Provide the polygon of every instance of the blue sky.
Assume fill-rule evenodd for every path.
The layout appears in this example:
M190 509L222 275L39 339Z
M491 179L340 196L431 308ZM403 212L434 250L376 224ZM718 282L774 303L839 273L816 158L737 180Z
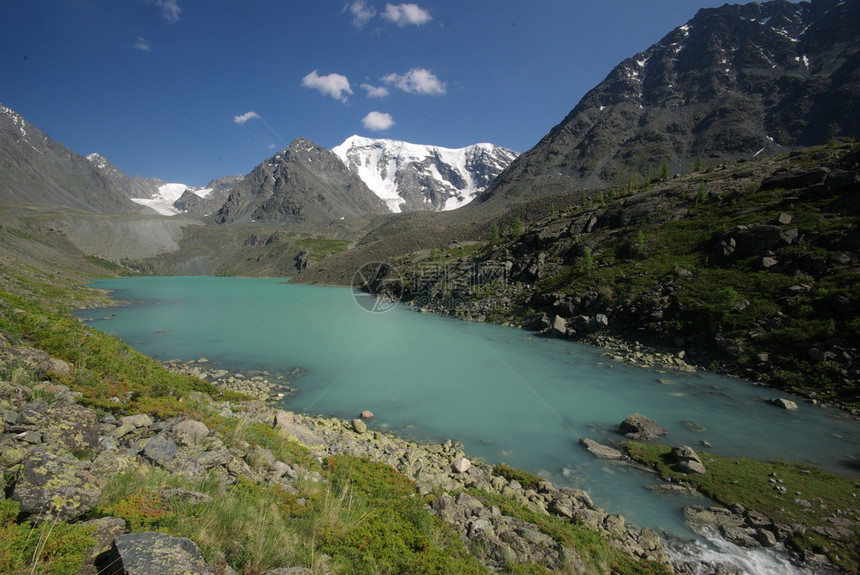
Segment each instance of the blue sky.
M201 186L214 177L246 173L300 136L330 149L354 133L454 148L487 141L522 152L533 146L623 59L640 52L695 15L699 8L723 5L721 0L428 0L411 3L341 0L0 0L0 102L18 112L52 138L81 154L100 152L125 173Z

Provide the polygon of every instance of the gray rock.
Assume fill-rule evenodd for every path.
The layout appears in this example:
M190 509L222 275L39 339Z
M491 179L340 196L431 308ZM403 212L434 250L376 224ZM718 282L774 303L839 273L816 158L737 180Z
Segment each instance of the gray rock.
M552 327L552 331L558 335L563 336L567 335L567 320L563 317L557 314L553 321Z
M101 451L90 466L90 471L95 474L106 477L110 477L145 464L138 456L125 450L114 449Z
M104 482L86 470L78 468L75 460L62 458L37 448L30 452L23 462L22 469L15 482L11 497L20 503L21 512L29 516L30 521L39 522L55 520L66 521L74 519L84 514L97 504L100 498Z
M797 410L798 406L795 402L784 398L777 398L769 400L768 399L768 403L787 410Z
M462 457L455 459L452 465L453 469L458 473L464 473L468 471L471 467L471 462L465 458Z
M668 430L654 421L640 414L636 413L627 417L619 426L619 433L629 438L637 440L649 440L657 438L667 434Z
M128 425L132 426L136 428L143 427L149 427L153 425L153 421L149 415L145 414L136 414L134 415L121 417L119 421L121 425Z
M595 441L588 438L580 438L579 443L585 447L588 451L597 457L603 459L617 460L624 459L624 454L618 450Z
M354 431L359 434L364 434L367 430L367 426L363 420L358 418L352 420L352 426Z
M226 447L221 447L210 451L204 452L195 456L191 459L203 467L203 468L208 469L221 465L227 465L234 458Z
M209 573L199 548L190 539L170 536L161 533L143 532L121 535L115 539L106 558L103 573L109 575L205 575Z
M211 503L212 497L206 494L195 491L172 487L168 486L164 486L158 490L159 496L164 500L169 500L174 499L192 503L193 504Z
M51 406L44 411L45 423L41 430L43 442L59 444L72 453L91 452L99 447L99 430L97 417L94 411L73 403L62 402Z
M677 463L677 467L684 473L693 473L704 474L706 469L698 455L690 446L682 445L683 446L673 447L671 452Z
M308 447L316 447L324 445L324 441L318 436L305 426L295 423L294 415L281 411L276 411L272 426L282 432L285 436L298 442Z
M209 433L208 427L203 423L199 421L189 419L178 423L174 425L172 430L178 444L181 445L194 447L199 445L205 440Z
M177 455L178 447L172 440L160 435L158 435L151 438L146 444L142 453L144 457L163 466L172 460Z
M363 419L370 419L374 417L374 413L369 410L365 410L361 412L360 417Z
M125 520L114 517L104 517L80 523L80 527L94 527L92 537L96 542L88 552L82 566L78 571L76 575L97 575L98 571L97 565L100 561L100 556L108 552L115 538L125 533L127 529Z

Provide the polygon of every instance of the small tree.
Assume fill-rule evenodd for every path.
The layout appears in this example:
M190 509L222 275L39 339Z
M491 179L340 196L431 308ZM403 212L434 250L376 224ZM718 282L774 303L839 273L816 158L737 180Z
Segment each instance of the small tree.
M668 181L670 176L670 170L668 162L664 161L661 167L660 178L663 181Z
M490 235L490 244L497 244L501 241L500 232L498 224L494 223L491 228Z
M700 172L704 170L704 162L702 157L700 153L699 155L697 155L696 161L694 165L694 171L696 172Z
M514 237L518 237L524 233L525 229L523 221L518 217L514 219L512 226L511 232Z
M591 251L589 247L585 246L583 250L581 261L581 265L584 272L589 273L593 267L594 263L594 259Z

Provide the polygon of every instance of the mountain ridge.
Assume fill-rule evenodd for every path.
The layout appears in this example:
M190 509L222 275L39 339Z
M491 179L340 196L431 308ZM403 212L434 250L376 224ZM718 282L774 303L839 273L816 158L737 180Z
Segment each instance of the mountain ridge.
M834 0L793 3L775 0L761 4L733 5L701 10L689 22L672 30L654 45L618 64L603 81L585 95L569 114L532 148L523 154L478 198L479 202L531 193L543 193L574 186L581 188L626 185L630 179L668 171L669 175L683 173L699 162L710 164L826 143L830 138L860 137L860 40L855 36L860 23L860 4Z
M488 186L496 176L516 158L517 152L489 143L479 143L457 149L386 139L375 139L353 135L331 150L381 198L392 212L425 210L444 211L459 208L468 203Z

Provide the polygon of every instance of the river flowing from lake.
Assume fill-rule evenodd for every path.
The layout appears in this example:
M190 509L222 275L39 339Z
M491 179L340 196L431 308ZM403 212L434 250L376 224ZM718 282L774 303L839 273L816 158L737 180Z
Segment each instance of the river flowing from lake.
M131 304L106 310L78 312L80 317L95 317L94 327L118 335L141 352L160 360L206 358L213 364L236 370L263 370L285 374L300 366L304 372L289 382L298 392L282 401L284 410L351 418L367 408L375 413L370 429L386 429L416 440L437 442L449 438L461 441L470 456L527 470L557 483L586 490L598 505L639 525L691 538L680 509L691 501L707 505L706 500L654 493L645 488L658 482L654 475L592 457L577 442L582 436L605 442L625 439L617 434L618 424L632 413L641 413L665 426L670 433L660 441L672 445L689 444L703 454L811 462L840 475L857 476L860 447L857 421L838 410L818 407L797 399L800 409L786 412L765 402L785 394L707 372L685 373L637 367L611 361L601 350L560 340L539 337L527 331L422 314L400 305L384 313L372 313L357 304L351 289L284 284L282 279L191 277L148 277L97 281L94 285Z

